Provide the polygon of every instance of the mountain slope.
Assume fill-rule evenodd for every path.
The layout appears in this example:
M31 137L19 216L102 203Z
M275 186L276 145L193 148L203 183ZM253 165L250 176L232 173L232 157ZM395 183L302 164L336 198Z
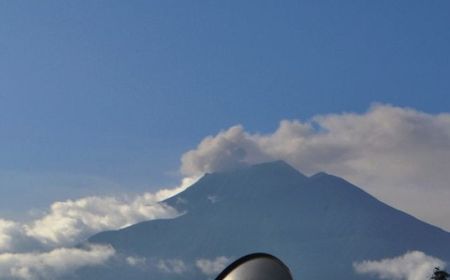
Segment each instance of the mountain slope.
M282 161L277 161L221 173L208 174L187 190L165 201L186 214L171 220L158 220L140 223L121 230L100 233L90 238L90 242L110 244L123 256L144 257L160 268L174 264L175 260L183 263L184 267L181 274L155 269L139 269L118 264L113 268L104 267L80 271L77 277L83 279L206 279L194 266L197 259L214 259L220 256L235 257L258 251L271 253L281 258L291 269L296 279L323 279L331 277L357 279L361 277L353 273L352 262L368 259L377 259L396 256L411 250L419 250L445 260L450 260L450 234L382 203L345 180L323 173L308 178Z

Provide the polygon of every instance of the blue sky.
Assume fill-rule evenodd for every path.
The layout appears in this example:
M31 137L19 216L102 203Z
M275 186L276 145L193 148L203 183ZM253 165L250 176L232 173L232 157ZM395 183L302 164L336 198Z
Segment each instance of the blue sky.
M365 112L373 102L409 107L432 114L449 111L450 105L450 22L448 1L409 1L34 1L4 1L0 4L0 214L11 216L17 212L47 206L51 201L87 195L154 190L162 186L175 185L179 180L180 155L197 145L205 137L236 124L243 124L248 131L266 133L273 131L282 119L307 120L315 115L346 112Z

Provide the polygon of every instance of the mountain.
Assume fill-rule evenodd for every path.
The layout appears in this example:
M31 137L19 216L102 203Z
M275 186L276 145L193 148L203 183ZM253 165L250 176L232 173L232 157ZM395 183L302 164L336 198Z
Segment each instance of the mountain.
M182 216L174 219L143 222L121 230L104 232L90 238L88 242L112 245L123 259L130 255L143 264L140 268L127 265L118 257L114 265L85 269L74 275L73 279L208 279L195 265L198 259L214 260L222 256L228 257L227 262L246 254L254 252L265 252L273 254L285 262L291 269L295 279L363 279L353 272L352 263L356 261L387 258L402 255L408 251L419 250L446 261L450 260L450 234L383 203L343 179L324 173L320 173L310 177L305 176L284 162L278 161L251 166L236 170L206 175L188 189L164 202L183 212Z

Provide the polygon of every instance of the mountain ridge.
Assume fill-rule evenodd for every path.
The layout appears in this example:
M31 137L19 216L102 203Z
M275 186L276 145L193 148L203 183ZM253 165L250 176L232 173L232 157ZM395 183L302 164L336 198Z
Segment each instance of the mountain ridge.
M446 260L450 259L449 253L442 248L450 248L450 234L385 204L356 186L338 177L323 173L318 176L307 177L283 162L277 161L243 168L238 170L221 172L206 175L185 191L167 199L166 203L186 213L176 219L147 221L116 231L103 232L90 238L89 242L112 245L120 254L142 256L146 258L181 259L187 261L202 258L212 259L219 256L235 257L257 251L264 251L277 255L292 268L295 278L314 277L321 268L316 264L326 261L335 276L360 279L353 271L352 262L398 256L410 250L419 250ZM199 279L195 273L178 276L155 273L155 279ZM132 279L145 279L141 274Z

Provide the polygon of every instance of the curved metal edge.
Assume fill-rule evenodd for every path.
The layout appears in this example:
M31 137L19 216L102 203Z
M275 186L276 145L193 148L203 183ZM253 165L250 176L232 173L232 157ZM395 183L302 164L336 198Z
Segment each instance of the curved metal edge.
M289 268L279 259L276 257L267 253L259 252L255 253L254 253L247 255L246 255L238 259L226 267L215 279L216 280L222 280L232 271L240 265L250 260L258 258L267 258L272 260L276 262L286 269L291 277L292 280L292 275Z

